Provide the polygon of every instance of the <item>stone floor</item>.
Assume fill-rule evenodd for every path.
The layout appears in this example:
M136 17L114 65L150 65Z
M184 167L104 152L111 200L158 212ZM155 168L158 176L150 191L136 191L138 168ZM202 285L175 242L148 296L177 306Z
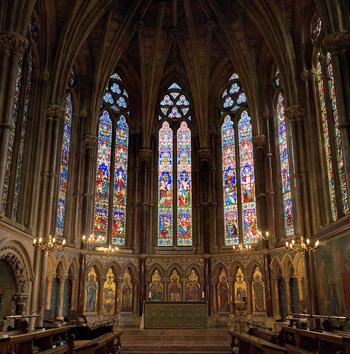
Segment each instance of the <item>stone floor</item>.
M122 348L122 354L187 354L191 353L202 354L230 354L230 344L231 340L227 329L210 328L200 329L139 329L125 328L121 337Z

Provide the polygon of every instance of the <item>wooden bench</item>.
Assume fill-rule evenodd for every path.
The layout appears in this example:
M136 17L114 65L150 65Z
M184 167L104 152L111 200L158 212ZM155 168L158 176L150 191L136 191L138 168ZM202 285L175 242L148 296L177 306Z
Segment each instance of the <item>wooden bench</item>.
M110 354L108 353L116 354L121 353L121 349L115 350L116 346L121 347L121 343L120 338L123 331L115 331L111 333L107 333L94 339L90 340L79 340L75 341L74 346L74 353L77 354L81 353L82 354Z
M239 353L254 354L286 354L288 349L275 344L261 338L256 337L252 335L235 331L229 331L232 338L231 351L233 353L235 353L234 346L236 341L238 342Z
M37 331L24 334L8 334L4 333L2 338L0 338L0 354L6 354L10 352L18 354L22 353L29 354L34 352L34 348L37 347L39 352L44 354L49 354L53 353L58 354L71 354L73 350L74 335L68 338L68 332L71 327L63 327L61 328L57 328L41 331ZM56 342L62 345L55 345Z

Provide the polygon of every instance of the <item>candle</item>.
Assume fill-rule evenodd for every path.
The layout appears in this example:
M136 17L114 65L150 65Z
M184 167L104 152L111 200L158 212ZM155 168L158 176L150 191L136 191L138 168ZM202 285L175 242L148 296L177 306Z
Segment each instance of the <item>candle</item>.
M204 292L203 290L202 292L202 298L204 298L205 297Z
M149 292L149 298L151 298L152 297L151 292L150 290Z

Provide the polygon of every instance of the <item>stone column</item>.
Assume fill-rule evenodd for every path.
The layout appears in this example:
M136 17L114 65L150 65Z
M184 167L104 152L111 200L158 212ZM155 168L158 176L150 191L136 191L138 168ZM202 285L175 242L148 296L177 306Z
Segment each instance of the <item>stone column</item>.
M197 200L196 205L193 200L193 205L195 205L195 209L194 208L197 218L197 238L196 236L197 244L197 253L200 254L204 253L202 235L201 229L202 231L201 222L201 214L200 193L200 184L201 186L200 179L200 171L197 167L194 172L194 175L196 183L195 185L196 187L196 194Z
M273 315L272 296L271 275L271 267L270 269L271 261L270 254L268 250L269 248L269 240L263 240L262 245L263 245L264 253L264 281L265 297L266 313L267 317L272 317Z
M0 196L2 199L6 170L6 166L10 134L14 99L18 69L19 57L24 53L28 46L28 43L27 39L16 33L8 31L0 33L0 92L2 93L0 96L0 172Z
M28 299L28 295L26 294L16 294L14 295L15 305L15 314L24 314L26 311L26 307ZM20 323L21 325L21 320L15 320L15 329L19 329Z
M51 298L52 286L52 282L53 278L51 274L49 275L48 273L47 278L47 282L46 299L46 309L49 310L51 305Z
M59 276L59 302L58 313L56 317L57 320L64 320L63 313L63 309L64 293L64 289L66 277L64 276Z
M234 311L234 280L236 280L232 277L228 277L229 289L229 297L230 311L231 314L235 314Z
M290 278L291 277L287 276L282 277L284 278L286 287L286 292L287 306L288 314L292 313L291 299L290 284Z
M92 187L93 183L92 179L94 166L93 165L93 150L96 145L97 141L97 137L92 135L84 135L85 151L85 160L84 183L83 199L82 212L82 225L81 229L83 234L87 236L91 234L92 227L91 223L92 207L91 201L93 197ZM81 243L81 247L83 251L81 252L79 262L80 266L79 269L78 292L78 304L77 308L79 313L82 314L84 311L85 281L86 263L86 246Z
M186 301L186 284L187 282L185 278L180 280L182 284L182 301Z
M98 280L98 291L97 308L97 312L101 319L103 316L103 294L104 284L106 280L106 278L104 277L99 277Z
M141 316L143 312L143 304L145 300L146 302L146 288L145 271L145 263L146 259L144 255L143 254L140 258L140 284L139 303L139 315Z
M303 282L302 284L303 279L303 275L301 274L297 274L296 276L298 284L298 288L299 302L299 306L300 312L306 311L303 305L305 304L304 300L303 287Z
M149 201L148 199L149 195L148 190L149 178L148 173L149 175L150 162L152 155L152 150L148 149L140 149L139 151L141 162L141 172L142 200L141 204L142 210L141 234L140 232L141 240L141 253L146 253L147 247L147 233L148 229L147 224L149 219L148 214L148 209ZM141 297L141 300L144 301L144 297Z
M71 291L70 306L70 310L75 310L76 295L76 291L77 277L70 277L71 283Z
M331 53L335 86L338 112L339 126L342 143L344 166L344 170L346 179L347 195L347 202L350 206L350 109L349 105L350 99L350 89L349 85L350 69L350 30L341 30L326 37L323 41L323 45L327 51Z
M216 284L215 280L211 280L212 294L212 304L210 314L211 316L217 313L218 312L217 303L217 299Z
M247 287L247 315L252 315L253 311L253 301L252 284L252 280L250 277L246 277L245 279Z
M201 217L201 222L203 238L203 247L205 253L216 253L217 249L215 245L215 241L210 231L211 229L208 207L209 206L208 197L208 189L209 167L209 160L211 156L211 152L210 149L201 149L196 152L200 160L200 182L202 195L201 196L201 202L202 210Z
M168 296L168 289L169 279L165 279L164 282L164 291L163 289L164 295L164 301L169 301Z
M204 256L204 275L205 287L203 290L205 294L205 298L207 302L208 306L208 314L211 314L212 308L213 307L211 302L212 300L211 291L210 284L211 280L210 263L210 259L208 255L206 256Z
M218 250L217 229L217 208L218 204L216 198L216 163L217 159L216 148L218 145L218 136L216 128L212 127L210 130L211 146L212 156L214 157L211 161L210 173L211 177L211 186L210 184L211 190L211 214L212 226L211 230L212 238L212 244L211 248L216 252Z
M80 221L81 219L81 209L83 193L82 188L83 170L82 171L84 160L84 145L81 136L84 126L84 122L87 116L87 111L80 111L74 114L74 119L78 121L79 125L78 133L79 135L79 141L77 142L76 165L75 185L74 198L74 217L72 218L74 227L74 232L71 236L71 240L69 241L74 242L75 249L80 247L81 225Z
M281 318L280 309L279 296L279 292L278 283L279 279L278 277L274 277L273 279L274 297L275 311L274 311L276 320Z

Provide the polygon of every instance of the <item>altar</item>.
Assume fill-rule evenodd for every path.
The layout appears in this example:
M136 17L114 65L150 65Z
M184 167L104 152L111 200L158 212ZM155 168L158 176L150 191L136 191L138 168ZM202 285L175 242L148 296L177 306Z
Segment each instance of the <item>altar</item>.
M208 320L207 311L207 301L189 302L176 302L154 301L146 301L144 304L144 328L202 328L207 327Z

